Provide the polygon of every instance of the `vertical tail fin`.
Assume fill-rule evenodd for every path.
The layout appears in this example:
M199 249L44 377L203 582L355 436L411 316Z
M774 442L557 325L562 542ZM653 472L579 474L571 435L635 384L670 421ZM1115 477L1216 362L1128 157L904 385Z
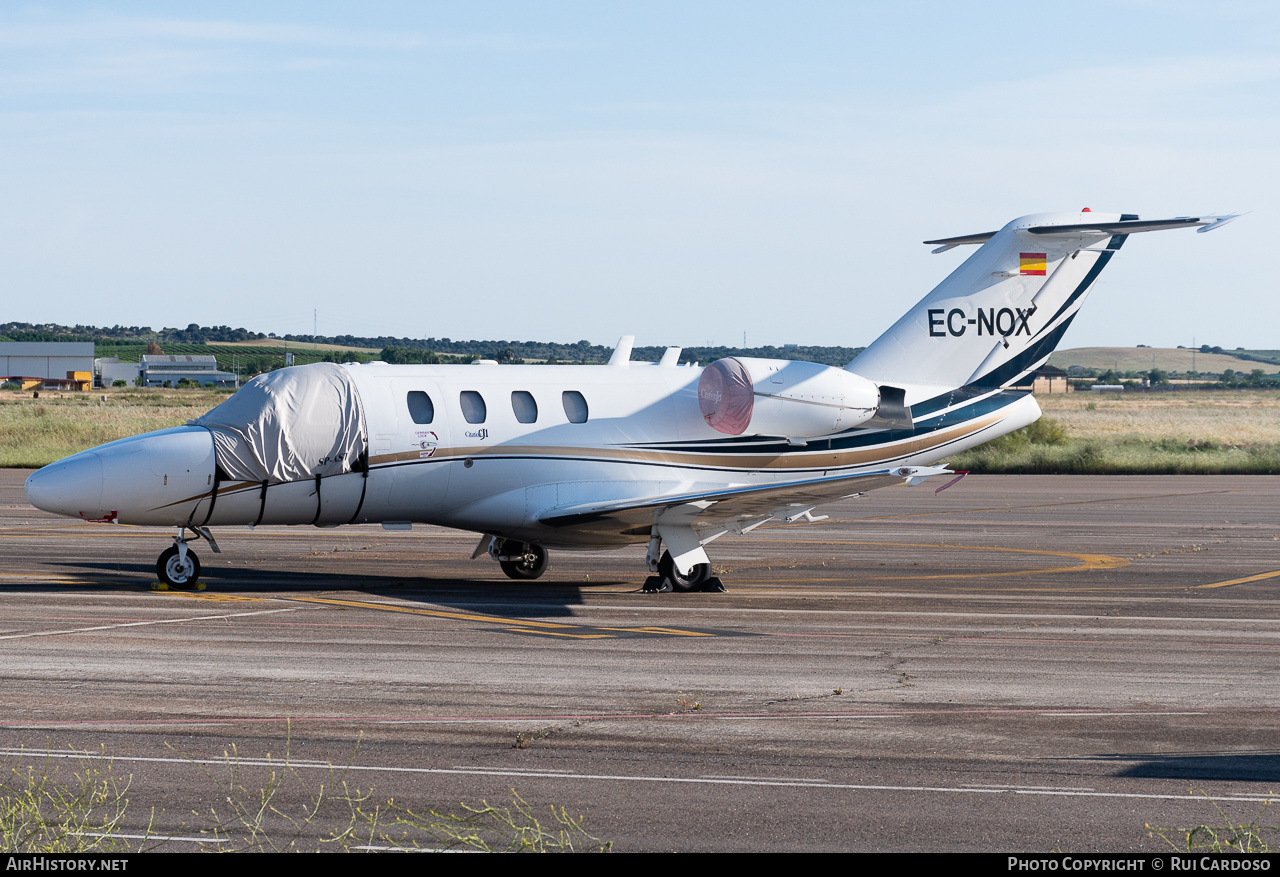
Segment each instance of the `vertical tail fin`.
M1204 232L1230 221L1234 216L1190 217L1143 221L1131 214L1085 214L1037 214L1014 220L998 231L932 241L939 252L966 244L981 244L980 249L852 361L846 368L879 384L906 388L907 404L965 385L994 388L1008 385L1042 365L1059 342L1100 273L1131 233L1197 226Z

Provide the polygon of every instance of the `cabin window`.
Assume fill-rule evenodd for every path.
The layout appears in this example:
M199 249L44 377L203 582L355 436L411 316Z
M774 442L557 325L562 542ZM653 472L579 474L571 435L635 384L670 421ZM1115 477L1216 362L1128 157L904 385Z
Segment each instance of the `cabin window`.
M475 424L485 423L487 413L486 404L480 393L476 391L461 391L460 396L460 404L464 418L468 423Z
M415 424L432 424L434 417L434 405L429 396L424 391L410 391L407 395L407 404L410 415Z
M537 404L531 393L524 391L513 391L511 395L512 408L518 422L523 423L536 423L538 413Z
M588 408L586 400L579 391L564 391L562 395L563 406L568 420L573 423L585 423L588 419Z

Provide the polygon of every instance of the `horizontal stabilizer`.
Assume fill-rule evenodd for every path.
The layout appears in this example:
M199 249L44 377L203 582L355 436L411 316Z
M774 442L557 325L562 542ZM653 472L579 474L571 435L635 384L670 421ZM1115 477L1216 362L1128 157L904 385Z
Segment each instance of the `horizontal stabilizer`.
M941 253L961 245L976 245L984 243L994 236L996 231L988 232L941 239L924 241L925 245L941 245L931 252L935 254Z
M903 407L916 405L966 385L985 390L1015 386L1046 361L1063 336L1100 274L1132 233L1184 228L1213 229L1234 219L1236 214L1190 216L1145 220L1134 214L1101 214L1086 210L1079 213L1035 214L1016 219L996 231L925 241L942 251L968 243L981 246L900 320L845 367L881 387L900 387L906 390Z
M1133 233L1173 229L1187 227L1201 226L1201 231L1208 230L1209 226L1217 227L1238 217L1234 215L1227 216L1183 217L1161 220L1133 220L1114 222L1081 223L1065 225L1034 226L1026 229L1029 233L1037 235L1062 235L1092 232L1101 235L1125 235Z
M1207 232L1239 218L1240 214L1229 214L1198 217L1179 217L1161 220L1125 220L1113 222L1098 222L1063 225L1046 225L1026 227L1023 231L1038 235L1085 234L1092 232L1101 235L1125 235L1140 232L1163 230L1199 226L1198 232ZM984 244L998 233L993 231L933 240L923 241L927 245L938 245L933 254L941 253L958 246Z

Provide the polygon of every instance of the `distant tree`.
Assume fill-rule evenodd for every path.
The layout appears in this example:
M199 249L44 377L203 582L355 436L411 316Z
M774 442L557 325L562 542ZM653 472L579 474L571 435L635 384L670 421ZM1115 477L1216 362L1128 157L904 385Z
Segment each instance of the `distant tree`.
M163 355L164 352L157 342L153 340L149 340L146 345L146 355Z
M1151 385L1167 385L1169 381L1168 373L1163 370L1158 368L1153 368L1148 374L1148 379Z
M399 364L438 364L441 360L433 351L426 349L419 349L394 346L387 346L382 349L379 359L388 363Z

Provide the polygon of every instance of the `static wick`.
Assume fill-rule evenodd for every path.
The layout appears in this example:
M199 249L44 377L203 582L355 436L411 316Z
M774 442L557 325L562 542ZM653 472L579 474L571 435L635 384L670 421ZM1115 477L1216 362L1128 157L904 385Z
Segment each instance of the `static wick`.
M952 479L945 484L935 490L935 496L954 485L960 481L969 474L969 470L958 472L955 478Z

